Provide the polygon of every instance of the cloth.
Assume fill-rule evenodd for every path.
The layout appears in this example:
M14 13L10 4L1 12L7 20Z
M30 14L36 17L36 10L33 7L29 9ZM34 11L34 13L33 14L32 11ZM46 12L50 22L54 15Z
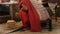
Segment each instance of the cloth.
M43 5L46 9L48 11L50 18L53 14L53 12L50 8L48 4L48 2L44 2L46 3L43 3Z
M33 5L37 11L38 15L39 13L40 19L41 20L45 20L49 18L50 18L48 12L47 11L43 6L40 0L39 1L35 0L30 0Z

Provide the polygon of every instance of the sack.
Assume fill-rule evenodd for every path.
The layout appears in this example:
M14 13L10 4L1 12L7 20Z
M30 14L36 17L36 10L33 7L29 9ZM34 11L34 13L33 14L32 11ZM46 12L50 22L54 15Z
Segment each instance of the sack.
M16 22L13 20L8 20L6 24L7 28L10 29L15 29L16 27L15 28L16 24L15 26Z

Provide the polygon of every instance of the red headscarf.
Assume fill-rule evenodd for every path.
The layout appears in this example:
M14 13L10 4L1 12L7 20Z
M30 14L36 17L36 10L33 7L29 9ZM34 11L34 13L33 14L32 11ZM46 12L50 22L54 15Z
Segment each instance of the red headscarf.
M23 5L27 6L28 10L28 13L24 12L23 10L19 11L19 14L21 14L21 16L23 24L24 27L29 28L29 23L30 25L31 31L36 32L40 32L41 31L41 27L40 20L38 13L37 14L36 10L30 1L31 0L22 0L19 2L19 6L20 8L21 4L25 4Z

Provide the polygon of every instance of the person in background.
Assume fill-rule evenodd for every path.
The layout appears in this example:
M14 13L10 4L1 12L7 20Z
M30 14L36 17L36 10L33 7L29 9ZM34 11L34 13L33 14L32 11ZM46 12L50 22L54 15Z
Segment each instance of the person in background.
M57 17L60 17L60 0L58 0L57 3L57 5L55 7L55 18L57 22Z

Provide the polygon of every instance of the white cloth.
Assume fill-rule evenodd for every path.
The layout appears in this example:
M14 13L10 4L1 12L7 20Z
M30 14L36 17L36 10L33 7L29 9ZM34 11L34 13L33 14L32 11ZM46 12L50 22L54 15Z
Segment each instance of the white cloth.
M30 0L33 5L35 8L37 12L40 17L40 20L45 20L49 18L49 15L47 11L43 6L41 0L36 1L38 0Z

